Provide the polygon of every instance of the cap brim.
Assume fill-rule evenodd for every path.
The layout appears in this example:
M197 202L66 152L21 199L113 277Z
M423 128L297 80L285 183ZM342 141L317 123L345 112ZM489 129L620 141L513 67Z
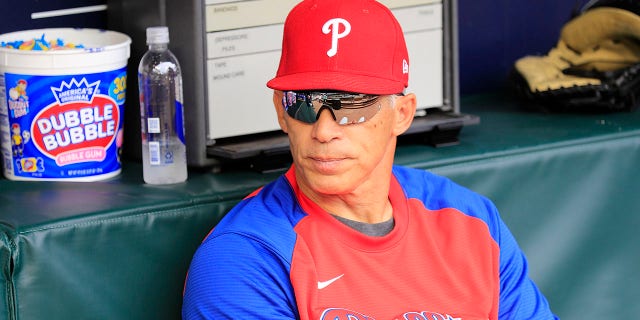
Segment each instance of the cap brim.
M320 72L307 72L281 76L274 78L267 82L267 87L276 90L286 91L287 90L332 90L359 93L380 95L401 93L405 88L404 83L397 81L364 75L345 74L341 72L331 72L324 71Z

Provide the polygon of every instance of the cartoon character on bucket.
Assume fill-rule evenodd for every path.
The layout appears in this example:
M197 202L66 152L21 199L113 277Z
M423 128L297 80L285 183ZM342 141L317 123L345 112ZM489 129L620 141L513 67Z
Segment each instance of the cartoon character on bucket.
M15 87L11 88L9 93L11 98L14 100L28 100L28 97L26 93L27 83L27 81L23 79L19 79Z
M12 125L11 132L11 136L12 146L13 156L16 157L22 157L23 151L23 146L24 148L22 137L20 133L20 128L19 124L15 123Z

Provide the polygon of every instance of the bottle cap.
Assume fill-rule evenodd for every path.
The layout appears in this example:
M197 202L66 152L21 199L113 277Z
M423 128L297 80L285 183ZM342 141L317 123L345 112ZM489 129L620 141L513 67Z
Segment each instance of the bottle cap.
M147 44L164 44L169 43L169 32L168 27L164 26L157 26L155 27L147 27L146 32Z

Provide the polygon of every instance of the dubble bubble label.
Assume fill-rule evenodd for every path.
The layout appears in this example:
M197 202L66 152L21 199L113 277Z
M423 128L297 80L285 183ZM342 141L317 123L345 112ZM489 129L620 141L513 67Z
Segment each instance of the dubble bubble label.
M81 179L86 177L117 174L120 170L120 161L119 157L122 140L122 123L124 102L126 91L126 68L113 71L91 74L48 76L14 74L4 73L6 112L3 127L9 128L11 151L3 143L5 166L5 172L11 168L16 177L43 179Z

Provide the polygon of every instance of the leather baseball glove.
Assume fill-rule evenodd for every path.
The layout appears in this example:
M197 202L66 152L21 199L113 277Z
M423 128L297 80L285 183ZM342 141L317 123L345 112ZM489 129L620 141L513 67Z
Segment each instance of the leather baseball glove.
M552 111L633 111L640 103L640 27L640 0L619 0L617 1L592 1L563 26L556 46L550 50L546 56L526 56L517 60L514 65L511 80L516 93L541 110Z

